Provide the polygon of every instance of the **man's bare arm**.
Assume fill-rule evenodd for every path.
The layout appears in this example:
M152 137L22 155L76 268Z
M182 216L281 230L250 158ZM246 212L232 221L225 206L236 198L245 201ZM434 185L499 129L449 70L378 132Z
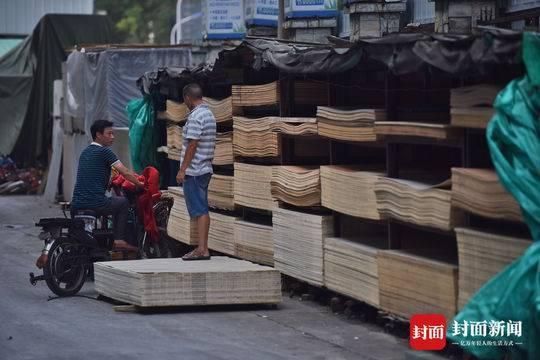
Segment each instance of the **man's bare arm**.
M116 162L118 163L113 164L113 166L124 178L128 180L140 188L144 187L144 184L139 181L137 177L131 170L124 166L121 162Z

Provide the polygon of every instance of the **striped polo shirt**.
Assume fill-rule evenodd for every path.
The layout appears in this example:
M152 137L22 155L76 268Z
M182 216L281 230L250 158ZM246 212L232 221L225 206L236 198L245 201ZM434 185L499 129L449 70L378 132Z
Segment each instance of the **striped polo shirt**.
M120 162L112 150L97 143L93 142L81 153L78 166L77 177L72 199L71 205L73 209L94 209L108 205L110 201L105 195L109 183L111 172L111 166Z
M183 141L180 164L182 164L188 144L190 139L198 140L198 143L195 154L189 166L186 170L186 175L193 176L198 176L214 172L212 171L212 163L214 156L216 137L216 120L206 104L200 104L191 111L183 129Z

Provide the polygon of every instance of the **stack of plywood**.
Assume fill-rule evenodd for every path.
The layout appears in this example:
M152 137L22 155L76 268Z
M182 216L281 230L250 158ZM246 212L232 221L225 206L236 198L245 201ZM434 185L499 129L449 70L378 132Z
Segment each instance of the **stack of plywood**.
M293 166L275 166L272 171L271 188L272 196L276 199L292 205L301 206L313 206L320 205L321 201L321 196L320 173L319 167Z
M172 207L167 226L167 232L168 236L176 240L189 245L196 245L198 242L198 235L196 223L191 221L189 214L186 207L183 191L182 187L169 187L169 194L173 197L174 201L173 207Z
M451 90L451 123L453 126L469 128L486 128L487 124L494 114L494 110L492 105L501 88L498 86L486 84L477 85L457 88Z
M217 174L213 174L210 181L208 191L208 202L210 207L215 208L227 210L234 210L234 176L230 176Z
M452 194L450 190L445 190L444 187L448 185L448 182L435 185L414 181L382 177L376 183L375 188L378 210L381 215L386 218L393 218L405 222L436 228L443 230L450 230L463 221L463 213L452 209L451 204Z
M281 281L279 271L245 261L226 257L213 257L208 261L184 261L177 259L162 259L104 262L95 264L95 287L97 292L113 299L144 307L163 306L238 304L279 303L281 299Z
M377 201L374 189L376 183L379 178L384 176L384 173L380 171L363 171L359 168L354 166L339 166L321 166L320 170L321 174L321 197L323 206L338 212L349 215L368 219L379 220L380 216L377 207Z
M403 250L384 250L378 252L378 267L380 298L380 307L384 310L408 318L415 314L428 314L437 313L442 314L450 320L456 313L458 270L456 265L437 253Z
M166 100L166 111L157 115L161 118L165 118L167 120L177 123L185 121L190 111L188 107L184 103L180 103L170 100Z
M182 130L184 129L176 124L171 124L167 126L167 138L168 158L170 159L179 161L181 155L183 136Z
M452 168L452 205L465 210L474 214L489 218L498 219L504 219L518 222L523 221L521 211L518 204L515 200L503 187L500 183L497 175L494 170L484 169Z
M235 204L243 206L271 211L273 210L275 202L272 197L271 190L272 170L273 166L254 165L234 162L234 200Z
M506 236L465 228L456 228L459 262L459 292L458 307L461 309L468 301L473 294L483 285L501 270L519 257L532 242L526 239L515 237Z
M419 137L430 138L440 140L446 140L457 139L462 135L462 131L459 129L453 128L446 124L440 124L416 122L394 121L377 121L375 124L375 132L377 136L400 136Z
M215 152L213 162L214 165L230 165L234 163L233 154L233 145L232 147L233 139L233 132L225 132L223 133L217 133L216 139Z
M376 135L374 129L374 125L375 121L382 121L386 120L386 113L384 110L370 109L355 109L328 107L323 107L319 106L317 109L318 127L318 131L319 135L326 137L340 140L351 141L367 142L376 140Z
M268 117L256 119L250 119L242 117L234 117L233 126L233 151L235 156L252 157L275 157L279 155L280 148L278 134L272 130L272 126L276 122L276 118L272 117Z
M326 215L316 215L302 212L298 212L279 208L275 208L273 214L274 265L274 266L283 273L298 279L317 286L322 286L324 283L323 257L324 239L333 236L333 220L332 216Z
M232 105L235 107L249 107L269 105L274 105L279 103L279 82L272 82L272 83L260 85L232 85Z
M375 307L379 307L379 286L377 262L377 256L378 250L382 249L385 243L383 238L367 239L364 238L353 241L340 238L326 238L324 246L324 282L326 287L337 292L367 303Z
M289 118L281 117L278 121L274 121L270 127L272 131L279 133L298 136L303 135L318 135L317 122L316 118Z
M273 266L274 262L274 252L272 226L240 220L236 220L234 226L235 250L235 256L247 260L262 264Z
M233 111L232 101L232 97L224 98L226 99L218 100L204 97L204 102L206 103L216 119L216 123L224 123L232 121Z
M235 255L235 247L234 226L236 219L235 217L215 212L210 212L210 226L208 238L208 245L210 249L229 255Z

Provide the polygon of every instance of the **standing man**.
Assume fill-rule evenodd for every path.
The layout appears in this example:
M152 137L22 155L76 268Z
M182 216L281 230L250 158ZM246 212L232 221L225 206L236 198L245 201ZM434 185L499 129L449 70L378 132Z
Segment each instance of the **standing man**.
M183 130L183 142L180 163L180 169L176 177L177 183L183 183L184 195L188 212L192 221L196 221L199 236L198 245L194 250L183 256L182 260L206 260L210 259L208 247L208 237L210 222L208 204L208 186L213 172L212 165L214 155L216 136L216 121L212 113L203 101L202 88L197 84L193 83L183 87L183 95L184 103L191 110Z

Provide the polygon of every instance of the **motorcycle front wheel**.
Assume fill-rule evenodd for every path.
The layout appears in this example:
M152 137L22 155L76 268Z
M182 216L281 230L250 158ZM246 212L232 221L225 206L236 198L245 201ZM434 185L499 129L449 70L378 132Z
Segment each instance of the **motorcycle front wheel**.
M44 274L47 285L53 293L61 297L73 296L79 292L85 282L88 270L88 257L84 254L81 246L74 242L66 238L58 238L54 243L49 252L48 260L44 268Z

